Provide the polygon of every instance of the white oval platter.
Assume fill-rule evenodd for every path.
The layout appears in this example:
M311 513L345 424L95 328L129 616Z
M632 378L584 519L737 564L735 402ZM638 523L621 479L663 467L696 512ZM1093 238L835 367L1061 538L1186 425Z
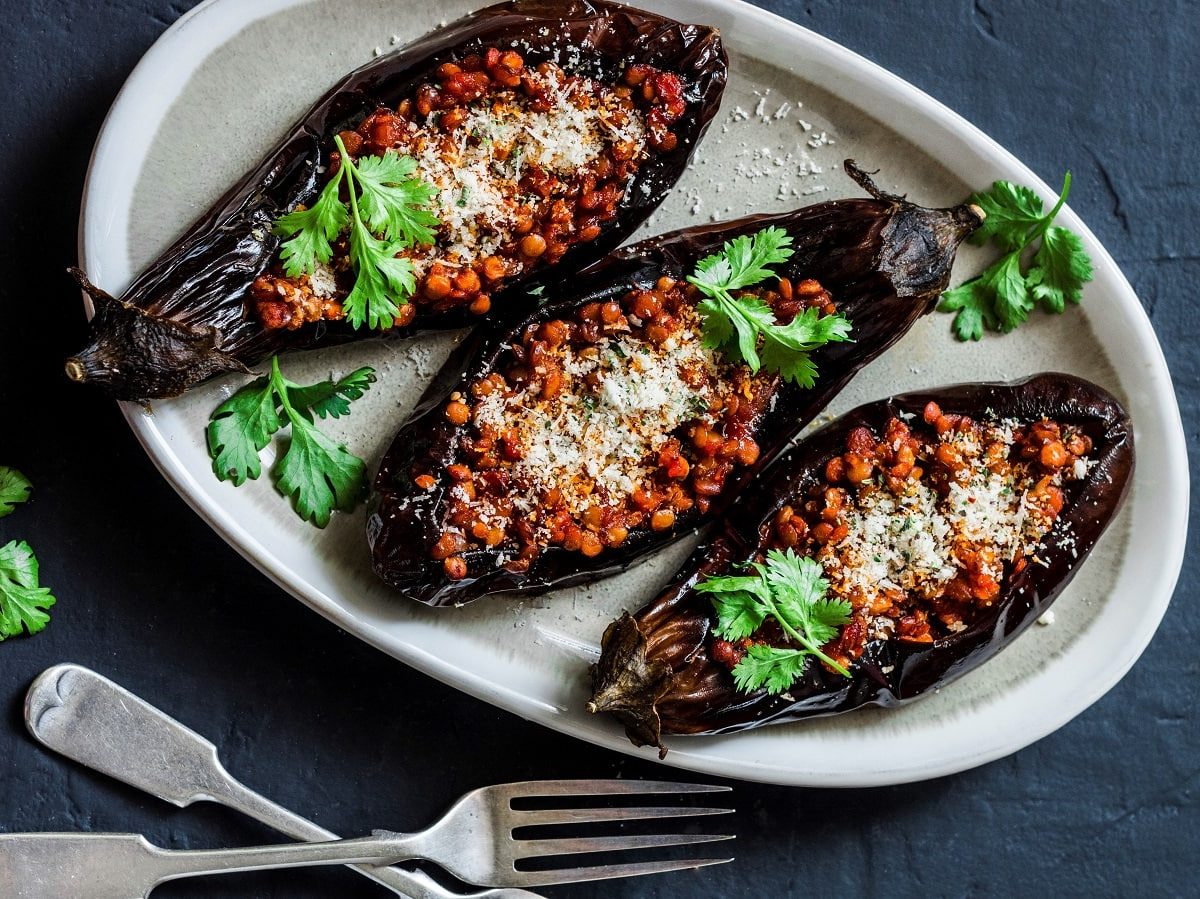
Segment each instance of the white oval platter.
M1050 368L1090 377L1122 397L1134 414L1138 459L1134 488L1122 513L1056 607L1054 625L1034 628L993 661L919 703L894 711L873 710L730 736L671 740L667 764L725 776L794 785L861 786L913 781L966 769L1009 754L1063 725L1111 688L1145 649L1170 600L1184 552L1189 484L1181 420L1163 356L1139 302L1113 260L1068 208L1059 221L1081 234L1097 270L1082 307L1057 318L1039 315L1017 334L965 346L951 339L948 316L928 316L896 348L861 374L829 411L835 413L893 392L967 380L1009 379ZM271 145L327 86L354 67L472 9L472 3L400 4L371 0L208 0L177 21L143 58L118 97L99 137L86 185L80 233L82 264L97 283L116 294ZM606 621L650 598L694 544L686 540L619 578L530 600L494 598L463 609L432 610L403 600L377 583L368 564L363 512L340 516L323 532L300 521L264 480L235 489L210 472L203 427L211 410L241 382L231 377L155 406L153 415L125 405L129 425L166 478L223 538L286 590L351 633L448 684L531 720L620 751L636 752L613 722L585 714L586 670ZM829 40L739 0L645 0L647 8L721 28L733 60L725 103L693 167L641 234L859 193L839 168L847 155L880 172L881 184L929 205L949 205L999 177L1031 185L1047 200L1056 193L986 135L914 87ZM332 431L363 456L376 459L457 335L404 343L373 342L286 358L285 371L298 382L373 364L380 381ZM956 280L977 272L985 256L971 249L960 255Z

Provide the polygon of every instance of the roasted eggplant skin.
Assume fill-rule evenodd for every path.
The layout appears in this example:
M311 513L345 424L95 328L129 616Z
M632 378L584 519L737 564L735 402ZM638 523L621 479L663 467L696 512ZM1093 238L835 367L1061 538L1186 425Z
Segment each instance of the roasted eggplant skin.
M300 203L311 203L321 188L335 133L357 124L380 105L393 108L440 65L486 46L514 47L532 64L554 59L570 71L615 84L629 64L646 63L680 75L688 108L671 128L678 138L675 149L648 157L628 185L616 216L593 242L575 245L554 265L513 280L493 302L498 314L555 269L577 270L619 246L654 211L681 176L720 103L727 76L727 58L718 33L713 28L682 23L604 0L514 0L478 11L352 72L323 96L270 154L226 193L117 299L90 284L80 271L72 271L97 308L87 346L66 362L70 379L98 383L114 398L140 401L173 396L221 371L241 371L274 354L378 336L377 331L355 330L343 322L322 322L293 331L264 329L250 302L250 286L275 260L281 239L271 233L274 220ZM479 319L465 310L419 317L414 326L391 333L407 337L426 331L466 327Z
M674 529L657 532L646 529L631 531L623 545L592 558L558 547L546 547L526 573L511 572L500 566L496 549L464 552L469 574L461 580L451 580L429 554L440 533L451 482L443 474L434 489L422 490L413 483L413 472L443 473L454 457L464 427L447 422L442 411L449 396L496 369L513 342L531 324L569 315L588 303L617 299L632 289L648 287L664 274L679 280L692 272L697 261L719 250L727 240L771 226L784 228L793 238L795 254L777 273L794 279L815 278L832 293L839 312L852 321L852 342L827 344L812 355L820 375L814 389L782 386L772 411L762 417L756 439L761 451L759 462L732 474L721 497L733 497L813 419L858 371L899 340L919 317L932 310L947 283L958 244L983 221L977 209L967 205L941 210L927 209L882 191L850 160L846 169L873 197L834 201L780 214L760 215L678 231L623 248L551 293L552 299L506 332L476 333L449 358L385 453L375 483L375 506L367 524L375 572L407 597L432 605L462 604L496 592L539 593L612 575L721 514L720 497L705 517L693 511L678 516Z
M614 714L635 744L662 747L662 734L692 735L726 733L787 721L841 713L869 705L892 707L906 704L978 667L1006 647L1041 615L1068 584L1119 509L1134 466L1133 433L1129 417L1117 400L1098 386L1068 374L1048 373L1007 384L964 384L933 391L906 394L861 406L808 437L775 467L766 480L729 511L713 540L698 549L655 601L633 614L626 613L603 633L601 658L591 669L593 696L588 710ZM879 433L893 416L917 416L933 400L945 411L982 419L987 412L1028 423L1045 418L1080 427L1093 441L1093 466L1084 479L1066 486L1067 502L1038 553L1042 561L1007 579L992 607L964 631L926 644L872 640L847 678L814 663L786 694L738 693L730 673L707 656L713 619L711 598L692 589L704 576L722 574L764 552L774 514L791 498L819 483L827 461L844 451L846 436L856 427L867 426Z

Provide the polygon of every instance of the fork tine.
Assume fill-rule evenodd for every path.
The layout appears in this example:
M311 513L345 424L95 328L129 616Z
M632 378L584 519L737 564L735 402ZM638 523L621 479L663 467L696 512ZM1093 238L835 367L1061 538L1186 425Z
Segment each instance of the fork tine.
M517 840L512 845L514 858L531 858L536 857L663 847L707 843L734 839L734 835L688 834L652 834L648 835L629 835L531 840Z
M636 876L685 870L732 862L733 858L668 860L642 863L629 863L547 871L514 871L509 882L526 887L533 887Z
M505 785L507 794L514 798L544 796L579 796L621 794L700 793L729 792L732 787L694 783L607 779L555 780L518 782Z
M541 825L553 825L679 817L689 817L728 814L735 810L726 808L705 808L681 806L677 807L621 807L573 809L513 810L508 813L514 816L513 826L518 827Z

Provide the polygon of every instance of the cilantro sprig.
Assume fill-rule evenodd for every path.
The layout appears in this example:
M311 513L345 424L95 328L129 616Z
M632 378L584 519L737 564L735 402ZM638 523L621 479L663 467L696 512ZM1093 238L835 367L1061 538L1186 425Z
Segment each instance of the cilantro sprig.
M846 600L827 598L828 585L819 562L788 551L770 550L765 564L755 562L750 566L757 574L708 578L697 585L697 592L711 594L717 620L714 632L721 638L732 641L748 638L770 620L775 620L795 648L753 644L732 672L737 688L746 693L765 687L770 695L785 692L803 673L809 658L814 657L848 678L850 671L822 651L821 646L835 638L840 627L851 621L851 606Z
M366 493L366 463L317 429L314 418L339 418L350 413L350 404L364 394L375 380L373 368L360 368L340 380L301 386L282 376L277 358L272 359L270 374L242 387L213 412L207 429L207 443L216 476L237 486L259 477L263 469L259 454L279 431L288 426L290 440L270 472L278 492L291 499L297 515L321 528L326 527L334 510L351 511Z
M1068 197L1072 176L1067 172L1059 198L1049 213L1044 213L1042 200L1031 189L1004 181L996 181L989 192L970 197L985 213L987 218L970 239L981 246L991 240L1007 252L980 275L943 294L939 310L956 313L952 326L959 340L980 340L985 329L1008 333L1022 324L1039 304L1047 313L1062 314L1068 302L1076 305L1081 301L1083 284L1092 279L1093 267L1079 237L1068 229L1051 224ZM1023 262L1026 250L1038 244L1027 265Z
M372 330L392 328L400 308L415 293L415 277L411 261L397 255L409 246L433 244L439 220L426 208L435 195L434 187L414 176L417 162L390 149L382 156L366 156L354 162L339 135L334 138L342 162L335 176L325 185L312 208L293 211L276 220L275 234L289 239L282 244L281 257L285 272L292 277L313 273L318 263L328 263L333 256L333 244L346 231L349 256L356 280L343 305L347 321L356 329L365 324ZM342 202L340 193L344 180L349 202Z
M791 238L783 229L771 226L751 235L743 235L725 244L722 251L699 261L695 273L686 279L706 295L698 306L703 318L705 346L720 350L735 361L742 361L755 373L762 368L779 373L782 378L808 388L814 385L817 373L809 353L830 342L848 340L851 324L839 314L821 316L814 308L806 309L787 324L779 324L768 304L757 296L734 296L733 292L761 282L772 276L769 266L784 262L792 256Z
M49 589L40 585L39 565L36 557L27 542L14 540L0 547L0 641L23 633L34 634L44 629L50 617L45 610L53 606L56 600ZM31 483L19 470L6 466L0 466L0 518L11 514L16 506L28 500L32 489Z

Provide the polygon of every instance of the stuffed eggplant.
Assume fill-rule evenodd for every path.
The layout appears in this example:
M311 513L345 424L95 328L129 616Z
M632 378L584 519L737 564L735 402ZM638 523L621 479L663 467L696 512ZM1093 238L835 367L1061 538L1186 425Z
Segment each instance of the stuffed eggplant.
M600 0L514 0L478 11L350 74L321 98L273 151L210 209L119 298L113 298L73 272L96 306L88 346L66 363L71 379L98 383L119 399L170 397L220 371L241 370L274 353L364 338L467 326L495 308L498 315L540 276L562 266L580 268L616 247L644 221L678 180L720 102L728 63L717 31Z
M376 572L408 597L433 605L458 604L500 591L541 592L610 575L708 521L822 409L860 369L898 340L921 315L931 310L948 279L956 248L982 219L973 206L931 211L881 191L850 161L846 169L873 197L834 201L783 214L765 215L675 232L622 249L545 297L546 303L509 331L475 335L451 356L387 451L376 479L376 504L367 528ZM792 253L769 286L743 291L760 312L788 322L849 320L852 341L829 342L810 353L816 384L791 382L715 350L700 320L701 294L687 276L712 253L769 232L792 241Z
M875 705L889 707L907 703L975 668L1003 649L1047 609L1076 572L1116 513L1129 485L1134 459L1132 427L1115 398L1091 383L1065 374L1044 374L1011 384L972 384L894 397L860 407L805 439L745 501L732 508L712 541L699 549L654 602L610 625L603 636L601 660L592 667L591 711L613 713L635 744L662 747L662 735L723 733Z

